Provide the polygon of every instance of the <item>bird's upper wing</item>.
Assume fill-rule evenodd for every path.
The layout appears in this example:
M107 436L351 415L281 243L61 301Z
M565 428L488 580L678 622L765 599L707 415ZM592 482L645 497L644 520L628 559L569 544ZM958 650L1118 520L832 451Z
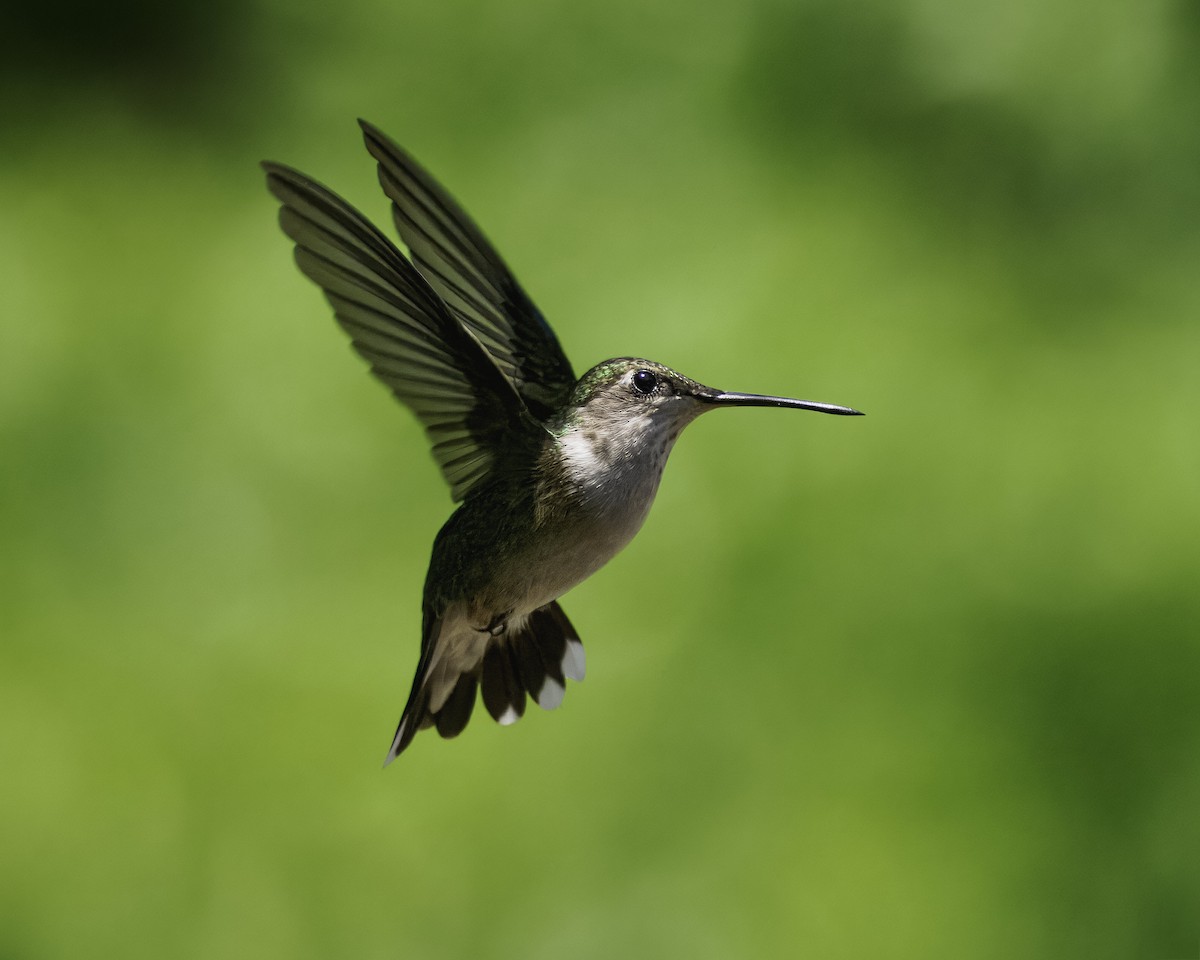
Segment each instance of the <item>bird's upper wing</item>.
M321 287L358 353L368 361L372 371L422 422L432 442L435 457L456 500L461 500L498 462L535 442L543 428L533 419L514 386L474 334L458 320L392 242L340 197L298 171L276 163L264 163L269 191L281 202L280 225L296 245L295 258L302 272Z
M367 149L378 162L379 183L393 204L394 222L417 267L453 312L475 334L513 384L534 416L543 421L566 401L575 383L574 373L554 333L485 236L442 186L403 150L372 125L360 120Z

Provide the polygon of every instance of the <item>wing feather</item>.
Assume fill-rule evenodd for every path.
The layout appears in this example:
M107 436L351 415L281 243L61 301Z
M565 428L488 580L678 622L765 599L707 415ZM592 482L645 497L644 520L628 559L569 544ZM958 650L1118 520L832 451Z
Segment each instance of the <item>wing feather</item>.
M505 376L511 380L532 415L543 421L566 401L575 382L573 370L552 330L489 241L447 191L413 158L371 124L360 120L367 149L377 159L380 185L393 204L393 220L417 267L454 315L481 341Z
M447 307L434 289L394 245L358 211L316 181L284 165L264 163L269 189L281 203L280 226L296 245L295 260L303 273L322 288L339 322L372 371L421 420L432 443L433 453L456 501L463 499L499 462L534 443L542 430L513 383L475 332Z

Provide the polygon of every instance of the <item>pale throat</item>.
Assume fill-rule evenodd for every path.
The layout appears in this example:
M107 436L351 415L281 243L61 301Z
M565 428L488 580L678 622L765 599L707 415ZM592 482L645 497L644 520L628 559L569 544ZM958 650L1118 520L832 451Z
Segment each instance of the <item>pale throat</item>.
M644 415L606 424L602 428L574 425L558 439L565 477L583 492L609 497L653 497L668 456L682 425L664 416Z

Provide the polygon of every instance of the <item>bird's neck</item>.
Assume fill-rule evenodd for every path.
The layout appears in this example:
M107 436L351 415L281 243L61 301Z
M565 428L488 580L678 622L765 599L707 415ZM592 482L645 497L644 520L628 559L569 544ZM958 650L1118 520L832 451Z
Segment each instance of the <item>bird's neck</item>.
M669 454L683 424L650 415L600 425L585 423L570 424L563 429L554 445L557 456L561 481L587 504L607 510L628 508L647 510L655 495Z

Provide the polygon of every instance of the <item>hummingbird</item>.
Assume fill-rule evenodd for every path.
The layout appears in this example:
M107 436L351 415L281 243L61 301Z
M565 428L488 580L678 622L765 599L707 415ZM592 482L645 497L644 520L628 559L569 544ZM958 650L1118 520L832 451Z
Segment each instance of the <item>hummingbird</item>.
M765 406L853 416L861 412L834 404L714 389L653 360L629 357L604 360L577 378L554 332L484 234L445 189L403 149L372 125L359 120L367 149L378 164L378 178L408 256L352 205L310 177L281 163L263 162L268 188L281 205L278 222L291 242L299 270L323 290L337 320L372 373L421 421L457 508L436 536L423 592L421 643L415 677L384 765L406 750L418 731L432 726L445 739L464 731L479 693L491 718L505 726L523 717L528 697L548 711L561 705L567 681L585 679L584 647L557 600L612 559L640 530L655 497L669 453L683 429L703 413L725 407Z

